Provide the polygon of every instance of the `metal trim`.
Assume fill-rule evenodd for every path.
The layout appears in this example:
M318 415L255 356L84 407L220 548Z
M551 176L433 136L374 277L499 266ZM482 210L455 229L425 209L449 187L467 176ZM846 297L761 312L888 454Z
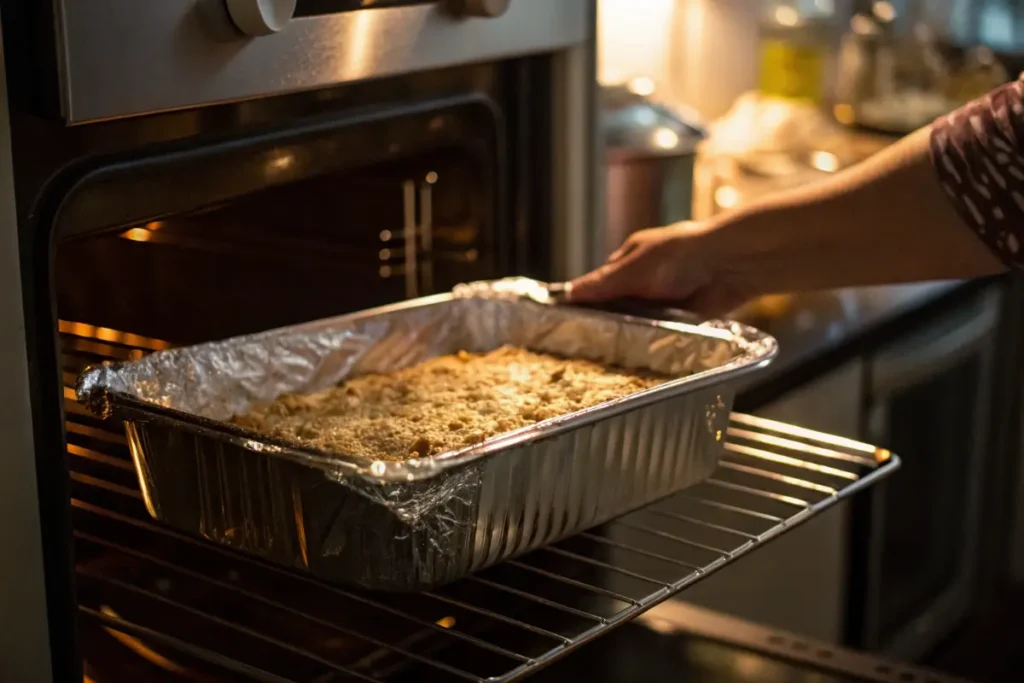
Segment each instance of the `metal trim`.
M637 618L638 622L658 632L684 635L728 644L784 660L807 665L825 672L856 676L858 680L880 683L924 682L931 683L967 683L964 680L870 654L853 651L830 644L783 631L774 629L694 606L682 601L671 601L655 607Z
M0 37L0 213L0 327L0 377L4 378L4 398L0 418L0 435L5 447L0 462L0 546L6 550L0 564L0 613L18 621L0 629L0 670L5 680L42 682L52 680L51 656L35 453L32 430L32 416L22 294L7 93L2 37Z
M506 14L497 18L454 18L436 4L372 9L294 19L282 32L251 39L236 31L219 0L164 0L146 4L144 11L136 0L56 0L62 92L65 119L71 124L283 94L398 74L556 50L585 43L592 35L593 0L515 0Z
M601 232L594 229L601 187L597 177L604 169L595 166L597 128L595 56L593 44L565 51L556 57L552 80L553 120L551 161L555 183L552 193L552 278L559 280L568 280L583 273L594 265L594 244Z

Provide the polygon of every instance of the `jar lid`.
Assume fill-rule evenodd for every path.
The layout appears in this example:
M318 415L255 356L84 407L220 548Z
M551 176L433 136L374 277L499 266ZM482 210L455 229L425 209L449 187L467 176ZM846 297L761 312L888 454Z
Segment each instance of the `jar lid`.
M707 136L704 128L692 118L663 104L657 103L632 91L627 86L607 86L601 88L601 123L606 149L622 154L640 156L671 156L695 153L698 143Z

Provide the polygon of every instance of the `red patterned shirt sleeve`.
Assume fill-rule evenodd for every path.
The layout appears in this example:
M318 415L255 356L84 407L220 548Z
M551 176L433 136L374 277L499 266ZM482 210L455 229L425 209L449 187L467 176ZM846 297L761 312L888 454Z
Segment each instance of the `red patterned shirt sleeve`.
M1021 79L1005 85L951 113L936 120L931 131L931 152L932 162L945 193L950 197L959 214L987 245L1009 266L1017 269L1024 268L1024 83Z

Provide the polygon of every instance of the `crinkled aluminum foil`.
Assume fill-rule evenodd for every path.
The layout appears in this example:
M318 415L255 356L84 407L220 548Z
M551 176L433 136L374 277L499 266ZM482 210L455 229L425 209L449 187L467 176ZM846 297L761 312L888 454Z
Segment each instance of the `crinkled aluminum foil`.
M330 479L345 483L412 522L444 504L475 480L471 467L459 476L432 478L445 471L533 439L546 437L630 408L726 379L730 372L769 361L776 351L774 339L734 323L709 323L701 326L627 318L548 303L544 284L519 278L462 286L452 294L425 298L402 304L233 339L155 353L137 361L109 364L88 370L79 380L78 399L96 413L170 424L264 454L287 457L323 470ZM421 460L380 462L333 453L315 452L270 440L224 422L284 393L316 392L358 373L386 372L461 350L484 352L504 344L626 367L646 368L678 379L639 394L525 428L463 449Z

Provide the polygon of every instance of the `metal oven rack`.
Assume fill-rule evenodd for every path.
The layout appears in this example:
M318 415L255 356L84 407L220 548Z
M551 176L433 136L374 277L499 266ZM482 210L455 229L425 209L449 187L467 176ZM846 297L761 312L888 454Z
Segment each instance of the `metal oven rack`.
M72 482L80 624L87 676L100 683L112 680L208 681L212 680L332 683L343 681L508 681L522 678L661 602L725 564L893 471L899 461L883 450L749 416L734 415L723 462L710 481L603 526L434 591L413 595L368 594L324 583L172 531L153 522L146 513L120 426L97 421L75 403L72 387L80 367L106 358L123 359L168 346L162 342L81 324L61 323L69 458Z

